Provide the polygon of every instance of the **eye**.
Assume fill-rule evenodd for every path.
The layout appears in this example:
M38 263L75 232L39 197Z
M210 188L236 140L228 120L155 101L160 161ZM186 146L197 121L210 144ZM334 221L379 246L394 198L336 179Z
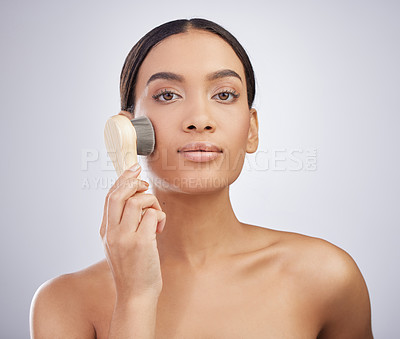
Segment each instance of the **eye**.
M226 102L231 102L236 101L236 100L240 95L240 94L233 90L226 90L218 93L212 97L218 97L219 100Z
M171 101L180 97L179 95L171 91L167 90L164 90L160 92L159 93L152 96L156 101L166 102Z

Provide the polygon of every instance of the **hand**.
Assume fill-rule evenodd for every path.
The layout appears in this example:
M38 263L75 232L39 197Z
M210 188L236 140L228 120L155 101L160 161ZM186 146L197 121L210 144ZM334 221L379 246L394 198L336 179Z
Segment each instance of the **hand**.
M105 202L103 218L100 233L104 246L107 260L114 279L118 299L127 301L133 298L144 296L154 296L158 298L162 288L162 280L159 256L156 239L156 233L161 233L165 224L166 217L155 195L143 193L148 189L148 183L137 178L141 169L138 165L136 171L135 168L124 171L107 194Z

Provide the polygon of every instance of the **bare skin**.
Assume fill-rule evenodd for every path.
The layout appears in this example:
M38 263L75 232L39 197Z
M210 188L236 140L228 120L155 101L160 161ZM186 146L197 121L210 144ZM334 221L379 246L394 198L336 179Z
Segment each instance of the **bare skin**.
M137 100L135 108L136 115L147 115L153 123L157 135L156 152L147 159L154 194L147 193L147 185L137 178L139 171L125 171L106 197L103 220L100 232L106 251L106 259L81 271L56 278L43 285L36 294L32 305L31 330L33 338L122 338L126 337L145 338L273 338L334 338L365 339L372 338L368 292L364 280L353 259L344 251L321 239L244 224L237 220L229 200L229 186L241 172L244 154L255 152L258 144L257 112L247 107L245 76L242 64L228 44L211 33L191 31L166 38L150 52L141 67L135 91ZM196 163L182 155L180 147L193 141L210 141L222 149L216 160ZM168 72L180 75L180 80L158 79L149 83L150 76L157 72ZM241 76L218 77L211 81L209 75L228 68ZM171 91L159 101L153 98L161 89ZM226 94L231 90L241 94L236 100ZM120 112L131 118L130 113Z
M354 338L372 338L370 327L370 313L367 289L361 275L354 262L344 251L322 240L243 224L243 238L237 240L242 243L246 238L246 248L237 253L197 268L183 263L161 265L164 285L158 301L156 331L156 338ZM43 323L53 328L37 332L37 338L107 338L115 301L114 280L105 259L85 270L56 278L43 287L38 304L37 316L43 318Z

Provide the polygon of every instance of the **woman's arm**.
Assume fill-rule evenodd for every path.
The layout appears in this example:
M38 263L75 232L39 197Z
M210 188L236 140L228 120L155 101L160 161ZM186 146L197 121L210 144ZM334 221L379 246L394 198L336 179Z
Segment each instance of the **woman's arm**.
M158 298L162 288L162 279L156 239L156 233L162 232L165 222L165 216L155 196L144 193L149 186L137 177L140 171L139 167L134 171L127 170L118 179L109 192L106 198L103 219L100 231L104 246L107 262L113 278L116 295L114 310L110 324L109 339L122 339L126 338L145 339L153 339L155 334L156 314ZM90 297L93 293L90 288L82 288L82 280L74 274L59 277L43 285L36 293L32 303L31 314L31 334L33 339L76 338L83 339L96 337L96 331L91 321L91 311L88 307Z
M115 339L153 339L155 335L156 315L158 299L162 288L162 280L159 256L156 239L156 232L162 232L165 222L165 216L155 196L151 194L144 194L148 187L146 183L137 178L140 171L140 166L125 171L118 179L109 192L106 198L103 219L100 234L102 238L108 265L113 276L116 293L116 299L108 339Z
M155 337L155 333L156 317L158 298L153 296L141 296L125 301L117 301L115 306L108 339L128 339L132 338L139 339L151 339Z

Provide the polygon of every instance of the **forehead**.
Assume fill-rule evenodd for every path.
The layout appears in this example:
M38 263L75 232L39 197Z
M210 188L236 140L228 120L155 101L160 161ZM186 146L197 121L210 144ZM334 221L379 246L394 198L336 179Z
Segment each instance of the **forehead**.
M140 67L137 82L138 86L143 86L150 76L155 73L165 71L174 72L185 75L185 78L204 76L204 73L211 73L221 69L231 69L235 71L245 80L243 65L230 45L224 40L218 36L209 32L197 30L190 30L190 31L173 35L163 40L158 44L152 48Z

